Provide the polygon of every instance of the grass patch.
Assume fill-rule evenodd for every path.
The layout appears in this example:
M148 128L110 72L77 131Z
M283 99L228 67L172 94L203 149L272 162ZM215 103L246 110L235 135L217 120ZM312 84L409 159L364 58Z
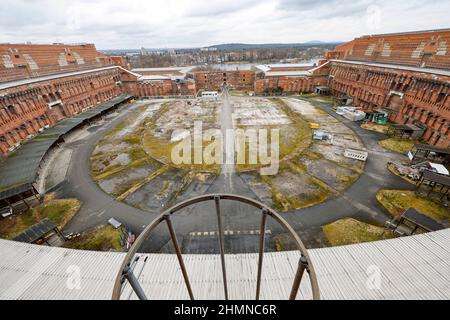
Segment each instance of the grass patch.
M137 168L149 164L151 164L155 161L149 157L141 146L133 148L111 153L105 154L101 156L96 156L91 158L91 175L95 181L99 181L107 179L119 174L128 169L133 168ZM119 164L111 165L115 158L121 154L127 154L129 157L131 162L126 165Z
M10 218L0 220L0 238L11 239L46 218L47 218L53 222L61 229L68 223L79 210L81 205L79 201L75 199L61 199L57 200L47 200L42 204L19 215L15 215Z
M404 154L412 150L417 142L412 140L408 140L395 138L388 138L390 139L383 140L379 142L380 145L385 148L392 151Z
M417 195L414 191L398 190L380 190L377 195L377 199L387 210L392 216L396 217L404 213L408 208L413 208L430 217L438 221L450 223L450 214L449 209L434 201L428 198Z
M322 227L326 237L332 246L339 246L370 242L390 239L395 238L394 233L384 228L361 222L357 220L349 218L350 219L343 219Z
M151 174L151 175L144 179L137 180L133 183L119 195L117 195L117 200L122 201L126 199L129 195L135 192L154 179L163 174L169 171L171 167L167 165L165 165L160 168Z
M316 187L320 190L314 193L304 194L304 193L292 195L287 195L280 192L274 184L271 176L261 176L261 181L268 186L272 193L273 208L281 212L286 212L293 209L300 209L312 206L320 203L327 199L330 195L331 191L327 185L321 181L307 174L305 168L301 163L297 164L290 162L285 162L280 165L280 174L287 171L293 174L308 176L309 181L311 185Z
M143 178L139 178L128 182L126 183L122 183L114 188L114 189L111 193L112 196L118 197L125 193L129 190L136 187L137 186L142 184L147 179Z
M316 97L312 97L311 100L322 103L325 103L334 105L336 103L335 99L331 96L314 96Z
M123 251L122 240L125 235L123 229L114 229L111 225L106 225L98 228L92 231L84 233L81 237L75 239L67 242L64 245L65 248L75 249L79 250L100 251Z
M99 152L91 157L91 174L94 180L98 181L107 179L119 174L130 168L136 168L146 164L152 160L146 153L142 145L142 132L146 129L146 125L142 124L131 133L120 139L116 139L115 135L127 127L127 126L135 121L139 115L139 113L125 120L112 129L98 145L99 146L107 144L115 144L126 143L128 147L123 149L105 153L106 152ZM123 154L127 154L131 161L129 164L125 165L120 164L110 165L118 156ZM144 106L141 110L142 113L149 106Z
M144 148L152 157L161 162L167 164L171 163L171 158L172 150L176 144L164 140L154 136L148 129L143 136L143 144Z
M384 125L373 123L365 123L361 125L361 128L368 130L385 134L387 134L390 128L390 126L388 125Z
M128 152L127 152L130 157L130 158L132 162L143 159L147 158L147 155L143 149L143 148L140 147L138 148L133 149Z
M305 93L297 95L297 96L304 98L312 98L319 97L321 96L316 93Z
M283 139L283 137L280 137L281 141L280 146L280 153L281 159L286 160L299 154L312 145L312 131L308 122L304 120L301 116L290 108L284 100L278 99L271 99L287 116L293 124L289 126L294 128L294 134L289 135L288 139Z
M94 179L96 181L106 180L107 179L117 175L131 168L137 168L150 163L151 159L147 157L148 158L137 159L139 160L132 160L131 164L125 165L120 165L120 164L109 167L106 171L100 172L102 173L91 172Z
M168 101L166 102L164 102L159 109L159 110L156 111L152 117L152 122L155 123L168 111L172 102Z
M173 143L164 140L154 136L151 131L152 130L148 130L144 133L143 140L143 145L146 151L151 157L164 164L179 168L185 170L197 172L210 172L215 174L219 174L221 169L221 164L205 164L207 163L199 164L185 165L183 164L177 165L172 162L172 150L177 146L179 142ZM203 149L201 152L203 153L205 149L213 142L209 141L203 141ZM194 147L192 142L191 155L191 162L194 163Z
M132 134L128 135L125 137L124 137L122 141L125 142L130 145L140 145L141 143L141 132L139 129L138 131Z
M321 154L316 152L310 151L312 150L307 150L307 151L303 153L303 156L310 160L320 160L324 159L324 156Z
M230 92L231 96L240 97L244 97L249 95L246 92L238 90L233 90Z

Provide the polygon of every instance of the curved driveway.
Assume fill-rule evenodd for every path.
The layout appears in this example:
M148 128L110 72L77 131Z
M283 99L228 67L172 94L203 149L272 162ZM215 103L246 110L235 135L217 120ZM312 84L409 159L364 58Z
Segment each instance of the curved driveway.
M388 151L378 145L379 140L386 138L385 135L365 130L357 124L335 114L329 105L315 102L314 104L342 122L356 132L366 146L370 154L364 173L348 190L316 206L287 213L283 215L310 247L324 246L321 226L346 217L353 217L382 225L388 219L388 215L378 204L375 196L380 188L405 189L413 189L410 184L390 173L386 168L387 162L394 160L405 160L405 156ZM64 148L71 148L73 152L66 180L60 188L60 193L65 197L78 198L83 203L80 211L66 227L65 232L81 232L103 224L113 217L124 223L131 232L139 234L145 226L157 217L157 213L140 210L118 201L101 190L90 176L90 156L98 141L112 128L128 117L140 107L138 103L126 109L120 109L119 115L105 125L90 128L91 134L84 139L67 144ZM216 231L215 214L211 205L207 204L198 206L173 220L181 241L194 231ZM257 230L259 226L259 216L242 207L229 204L224 209L226 228L233 230L239 227L243 230ZM233 174L233 193L257 198L238 175ZM229 185L223 173L215 181L207 193L229 192ZM168 239L166 229L160 229L151 240L157 245L152 248L164 246ZM242 252L250 252L256 250L257 240L249 243L248 239L242 239L238 246ZM189 251L193 253L202 253L209 252L207 248L203 251L200 247ZM274 233L280 232L279 227L272 224L268 225Z
M400 161L407 160L406 156L401 154L389 151L385 149L378 144L379 141L388 138L384 134L366 130L360 127L360 123L356 123L336 114L331 108L329 104L314 102L315 106L328 113L354 131L359 137L369 152L369 157L364 172L357 181L344 192L318 205L308 208L289 213L285 217L304 238L308 239L318 236L317 229L324 225L346 217L351 217L379 225L383 225L390 218L387 212L379 204L376 198L377 192L381 189L408 189L412 190L414 187L403 179L392 174L387 168L388 161ZM321 239L316 239L319 243Z
M127 225L130 230L136 233L140 233L144 226L150 223L156 216L156 215L140 210L118 201L114 198L103 191L90 176L90 157L98 141L104 137L108 131L130 116L139 109L140 104L135 104L127 109L121 108L117 117L103 126L95 126L88 129L91 133L87 138L67 144L65 147L73 150L72 156L67 174L66 179L61 188L65 197L77 198L82 202L82 206L79 212L65 228L65 232L81 232L103 224L111 218L116 218Z

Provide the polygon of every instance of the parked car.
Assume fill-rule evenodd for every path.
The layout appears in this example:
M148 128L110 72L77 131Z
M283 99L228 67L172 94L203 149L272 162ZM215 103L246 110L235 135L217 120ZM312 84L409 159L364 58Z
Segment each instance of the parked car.
M2 218L6 218L12 216L13 212L12 208L8 206L8 207L1 208L0 211L0 215Z

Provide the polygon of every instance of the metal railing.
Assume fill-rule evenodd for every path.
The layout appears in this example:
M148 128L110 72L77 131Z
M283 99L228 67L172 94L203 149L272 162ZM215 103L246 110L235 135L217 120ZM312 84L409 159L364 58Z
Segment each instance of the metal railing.
M256 286L256 300L260 300L262 272L264 253L267 218L270 217L280 224L289 234L293 238L301 256L296 274L293 283L289 299L294 301L297 297L298 293L305 271L309 274L310 283L312 290L312 296L314 300L320 300L320 295L319 288L315 272L306 248L297 234L294 230L276 211L257 201L237 195L219 194L200 196L183 202L164 212L147 227L138 238L126 256L117 275L112 296L112 300L120 300L123 287L127 281L140 300L147 300L147 297L133 271L133 266L136 261L135 257L139 250L150 235L161 223L165 222L167 226L177 257L183 276L187 291L191 300L194 300L194 296L190 281L183 258L182 254L171 219L172 215L185 208L195 204L210 201L214 201L217 217L219 245L221 261L223 280L225 300L229 300L224 241L224 231L222 221L221 200L228 200L240 202L254 207L261 210L261 217L257 279Z

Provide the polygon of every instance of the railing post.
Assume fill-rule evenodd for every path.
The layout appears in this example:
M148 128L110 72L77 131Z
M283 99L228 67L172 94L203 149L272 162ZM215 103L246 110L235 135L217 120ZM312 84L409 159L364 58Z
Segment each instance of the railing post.
M262 211L262 215L260 231L259 252L258 268L257 277L256 299L257 301L260 299L261 283L262 273L263 259L265 247L265 236L267 217L267 209L263 209Z
M220 205L220 196L215 196L214 198L216 207L216 211L218 220L219 238L219 241L221 260L223 277L224 287L225 300L229 300L228 294L227 279L226 268L225 259L224 238L224 233L222 223L222 219Z
M170 216L171 215L166 215L165 217L171 238L173 244L175 249L178 260L184 279L189 295L191 300L195 300L191 286L186 268L184 262L179 244L177 239L176 234L171 221Z
M133 271L129 265L124 271L123 274L123 278L127 280L134 291L140 300L147 300L147 298L139 282L134 275Z
M310 258L304 245L295 230L277 213L263 204L252 199L234 195L222 194L223 195L216 194L212 195L205 195L185 201L169 209L148 225L135 242L127 254L117 274L111 299L120 300L124 284L127 279L135 294L142 300L148 300L134 273L132 260L149 236L161 222L166 221L168 225L169 230L177 255L187 288L192 300L193 296L186 269L183 261L179 244L170 218L175 213L189 206L202 202L215 200L216 212L218 220L220 252L222 266L225 300L229 299L226 267L225 258L224 231L220 204L220 200L232 200L251 205L262 210L261 232L259 242L259 252L257 288L257 299L260 298L265 241L267 222L268 215L282 226L293 238L297 244L301 257L290 295L290 300L295 300L298 294L305 270L309 273L309 278L311 285L314 300L320 300L320 293L317 278L312 264L310 264Z
M296 300L301 283L305 270L309 270L308 267L308 261L305 256L301 255L303 256L300 259L298 268L294 281L290 297L290 300Z

